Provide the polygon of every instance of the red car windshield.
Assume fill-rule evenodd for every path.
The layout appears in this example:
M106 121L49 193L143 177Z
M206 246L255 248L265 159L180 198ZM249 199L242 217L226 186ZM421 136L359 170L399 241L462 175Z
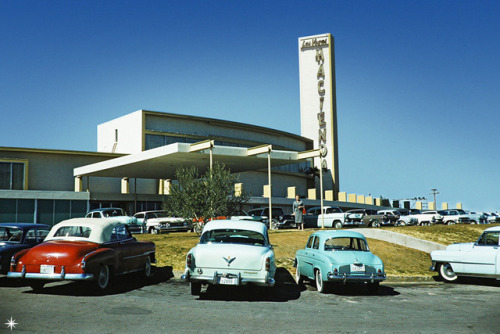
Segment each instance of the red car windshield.
M76 237L89 238L91 232L91 228L90 227L80 226L64 226L60 228L59 228L54 235L54 237Z

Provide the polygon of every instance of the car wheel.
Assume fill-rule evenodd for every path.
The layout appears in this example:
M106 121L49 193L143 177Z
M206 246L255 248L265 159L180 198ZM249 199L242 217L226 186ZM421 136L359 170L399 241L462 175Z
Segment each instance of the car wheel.
M439 269L439 273L442 279L447 282L451 282L456 281L458 277L454 271L449 263L444 263L442 264L441 264Z
M396 226L405 226L406 224L404 221L400 220L396 223Z
M315 271L315 280L317 291L321 293L325 293L325 286L327 284L323 281L320 268Z
M300 272L299 266L299 262L300 261L296 260L296 269L295 278L296 282L298 285L302 285L303 283L303 278Z
M158 234L158 230L156 228L152 228L151 233L154 234Z
M108 287L110 279L110 271L108 266L106 265L101 265L97 277L97 284L99 289L104 290Z
M201 293L201 283L190 282L190 285L191 295L199 296Z
M147 256L147 259L144 268L144 275L146 278L150 278L152 275L152 271L151 260L149 256Z
M476 224L476 221L475 220L471 220L470 223L471 224Z
M453 225L456 223L453 221L448 221L447 220L446 225Z
M379 228L380 227L380 223L376 220L374 220L373 222L372 220L371 226L375 228Z
M29 284L33 291L38 292L42 290L45 284L45 282L41 281L33 281Z
M335 221L334 224L334 228L339 229L341 229L343 225L342 224L340 221Z
M379 290L379 288L380 282L376 281L377 282L368 282L368 292L371 294L378 294Z

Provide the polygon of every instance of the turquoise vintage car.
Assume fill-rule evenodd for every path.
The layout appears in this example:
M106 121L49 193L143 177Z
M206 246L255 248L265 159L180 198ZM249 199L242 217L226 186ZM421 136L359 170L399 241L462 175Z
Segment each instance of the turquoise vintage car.
M378 293L379 283L386 279L383 263L381 259L370 252L366 239L361 233L350 231L337 230L319 231L311 234L304 249L300 249L296 253L294 264L296 268L296 280L298 284L302 284L304 278L314 280L318 291L322 293L326 291L327 284L335 282L343 283L354 282L366 282L371 293Z
M462 276L492 278L500 279L500 246L499 242L500 236L500 226L487 228L475 243L458 243L450 245L444 250L437 250L431 252L432 265L431 270L438 271L442 279L447 282L451 282L456 281L458 277Z
M275 276L276 268L274 251L269 241L267 226L260 222L240 220L214 220L205 224L199 243L187 253L185 272L181 279L190 282L191 295L200 295L202 284L215 285L255 285L267 287L273 287L275 283Z

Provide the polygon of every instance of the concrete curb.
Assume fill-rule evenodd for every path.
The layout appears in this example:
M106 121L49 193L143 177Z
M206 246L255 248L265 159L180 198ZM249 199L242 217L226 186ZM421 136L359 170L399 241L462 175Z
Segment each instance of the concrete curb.
M378 229L365 229L351 229L351 231L355 231L360 233L364 235L365 237L384 241L392 243L429 253L435 250L439 250L446 249L446 246L441 244L430 241L420 239L406 235L390 231Z

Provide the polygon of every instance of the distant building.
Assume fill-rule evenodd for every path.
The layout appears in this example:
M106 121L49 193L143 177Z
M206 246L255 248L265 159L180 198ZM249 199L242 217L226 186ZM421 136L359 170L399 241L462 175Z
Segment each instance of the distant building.
M0 147L0 222L33 222L53 224L67 218L84 216L87 211L94 208L116 206L121 207L131 214L142 210L159 209L165 195L162 186L169 176L163 178L115 176L112 171L106 170L112 176L75 175L75 171L95 164L112 162L119 158L132 157L143 152L174 143L191 144L209 139L214 141L215 148L247 148L271 144L273 151L300 152L312 149L312 140L293 134L258 126L207 118L140 110L108 122L98 125L98 152L92 152ZM310 186L314 187L314 177L304 173L310 165L309 159L272 167L272 195L278 205L290 203L287 197L288 187L293 186L297 194L305 197ZM267 168L239 172L242 187L252 194L252 207L267 205L268 199L263 197L264 187L268 182ZM235 169L247 163L243 158L233 157L231 163ZM141 168L144 175L149 167L153 168L152 163L145 161ZM192 155L192 159L199 160L200 156ZM214 160L219 161L216 154ZM186 164L192 164L187 159ZM124 191L124 181L127 186Z

